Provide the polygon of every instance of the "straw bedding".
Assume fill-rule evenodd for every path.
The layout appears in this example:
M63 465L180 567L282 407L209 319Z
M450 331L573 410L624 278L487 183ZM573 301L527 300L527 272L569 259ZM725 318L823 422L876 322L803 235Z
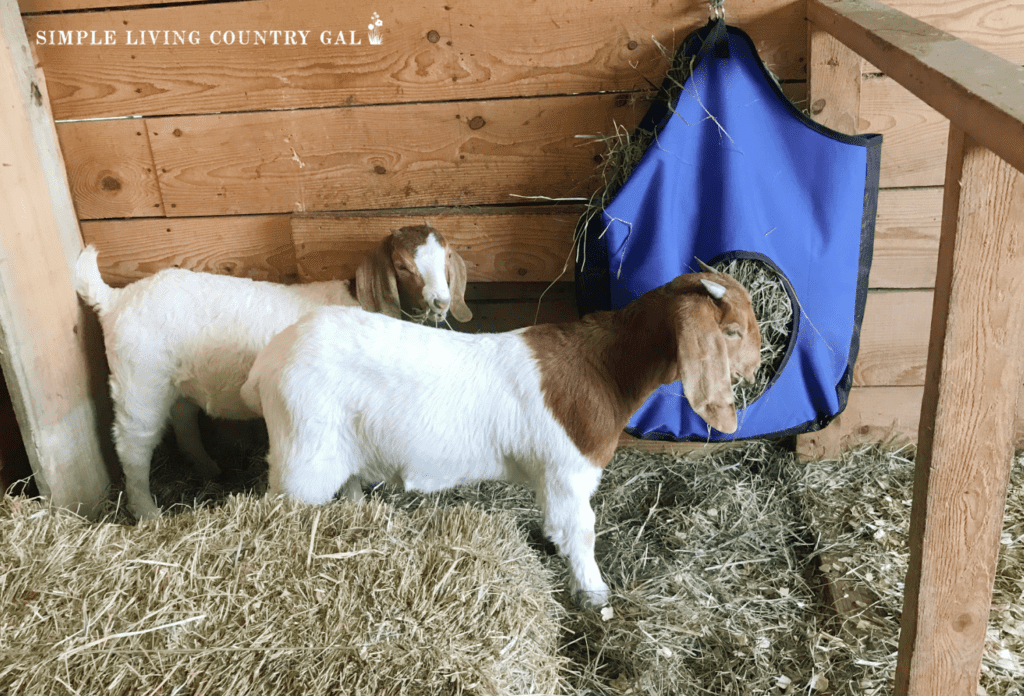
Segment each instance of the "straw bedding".
M820 557L821 570L835 583L844 584L865 603L860 610L840 617L838 622L828 622L815 638L813 654L817 667L835 687L832 694L890 694L896 659L904 581L908 560L906 545L909 527L913 482L913 450L909 447L894 448L875 445L857 449L836 460L809 463L795 481L805 523L820 538L815 555ZM981 696L1021 696L1024 692L1024 480L1024 456L1018 455L1011 470L986 649L982 661Z
M831 461L800 463L790 451L762 442L685 457L619 451L592 501L597 517L597 559L614 593L611 612L580 611L567 595L568 569L540 531L541 518L531 492L495 481L428 495L376 487L362 506L339 502L317 509L202 487L207 506L137 528L109 522L92 525L24 498L5 498L0 506L0 606L0 693L325 693L658 695L879 694L891 691L906 552L913 453L905 448L867 447ZM1019 696L1024 682L1024 457L1014 465L982 686L988 696ZM837 616L819 602L822 577L849 582L871 600L860 614ZM259 488L263 473L251 458L234 475L234 486ZM154 476L172 476L173 466L164 465Z

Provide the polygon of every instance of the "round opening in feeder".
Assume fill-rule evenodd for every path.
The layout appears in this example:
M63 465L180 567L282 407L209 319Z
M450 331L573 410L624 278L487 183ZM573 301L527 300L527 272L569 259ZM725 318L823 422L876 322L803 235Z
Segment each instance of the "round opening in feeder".
M759 258L736 257L731 254L729 257L709 265L719 272L733 277L748 290L761 335L761 365L753 382L744 382L732 385L736 408L744 408L762 395L773 382L785 363L790 351L794 320L793 300L784 277L771 263Z

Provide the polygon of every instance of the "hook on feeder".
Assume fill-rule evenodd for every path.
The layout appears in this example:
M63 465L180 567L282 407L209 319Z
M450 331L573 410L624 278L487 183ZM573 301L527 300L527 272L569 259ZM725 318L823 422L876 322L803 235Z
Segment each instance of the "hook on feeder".
M724 0L709 0L709 4L711 13L711 19L725 20L724 4Z

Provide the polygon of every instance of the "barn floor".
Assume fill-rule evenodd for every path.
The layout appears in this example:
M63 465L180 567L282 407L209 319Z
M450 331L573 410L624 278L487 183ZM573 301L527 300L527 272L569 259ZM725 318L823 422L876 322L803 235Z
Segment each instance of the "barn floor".
M482 510L520 530L524 553L507 549L541 584L550 582L551 605L536 604L556 625L549 662L536 661L560 673L552 688L571 694L889 694L895 666L912 480L912 450L878 445L858 449L837 460L799 463L792 454L769 443L756 442L710 454L680 457L621 450L609 467L592 502L597 514L597 561L614 592L611 612L580 611L566 593L567 568L540 533L540 515L529 492L509 484L487 483L427 496L380 488L369 491L371 504L401 515L423 515L434 509L460 515ZM1020 695L1024 674L1024 456L1020 456L1012 469L1000 561L981 682L987 696ZM206 525L216 524L218 509L235 510L266 487L259 437L242 447L213 453L215 457L233 456L220 481L210 484L180 474L188 471L168 439L154 458L153 489L161 505L186 513L176 534L188 535L190 507L206 506ZM460 680L449 676L447 681L422 681L396 693L521 693L524 680ZM313 549L308 520L297 527L299 560L309 564ZM113 495L107 522L87 529L119 527L131 520ZM423 655L417 673L436 674L447 670L437 656ZM145 693L206 693L200 688L178 690L172 681ZM264 633L289 623L290 616L269 614ZM6 653L15 627L0 628L0 653ZM0 687L17 672L0 657ZM354 639L343 631L325 639L342 645ZM300 567L293 582L304 583L313 573ZM466 636L472 645L487 643L486 636ZM154 533L144 525L133 531L136 537ZM13 569L0 585L13 586ZM6 538L0 546L9 549L18 539ZM118 663L118 653L112 650L107 662ZM10 516L10 498L0 521ZM5 591L4 602L18 601Z

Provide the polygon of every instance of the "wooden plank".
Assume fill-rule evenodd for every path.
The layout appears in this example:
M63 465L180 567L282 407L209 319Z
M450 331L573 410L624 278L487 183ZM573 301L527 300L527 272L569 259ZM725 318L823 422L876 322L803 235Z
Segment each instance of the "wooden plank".
M160 5L211 2L211 0L17 0L22 14L76 11L117 7L156 6ZM225 2L236 2L239 0L221 0Z
M173 266L286 282L301 279L344 277L354 266L358 250L345 251L340 244L363 244L368 249L375 232L358 237L346 234L332 241L332 223L326 227L322 245L311 232L299 234L293 255L289 214L153 219L86 220L81 223L83 238L101 248L101 270L108 282L121 285L146 276L162 268ZM874 288L927 288L933 286L938 240L938 212L941 208L941 189L899 189L881 191L870 285ZM550 279L561 269L562 250L572 232L579 207L568 205L519 209L517 213L542 219L523 218L519 223L531 228L532 241L543 248L526 252L532 263L526 276ZM389 229L383 220L390 218L396 223L407 217L420 215L440 226L442 215L446 225L467 226L489 236L503 233L499 223L506 221L499 209L410 209L324 214L328 217L349 218L380 227L381 236ZM515 264L499 264L496 256L481 255L476 261L476 272L485 280L523 281ZM318 266L309 257L311 252L327 253ZM483 215L481 219L460 220L463 215Z
M812 23L808 23L808 46L809 64L808 87L809 113L818 122L834 130L848 134L858 133L861 95L861 58L835 38Z
M891 441L901 444L917 442L920 420L920 413L924 386L881 386L877 387L856 387L852 389L847 407L829 426L822 430L797 436L797 453L804 460L835 458L842 452L862 444ZM1024 383L1019 387L1013 439L1018 448L1024 447Z
M539 324L572 321L578 318L572 296L546 296L541 299L524 299L510 302L504 301L495 302L481 301L468 297L467 304L473 312L473 319L463 325L449 319L449 324L453 330L469 333L491 333L512 331L524 327Z
M860 347L854 371L854 386L918 386L924 383L933 295L930 291L910 291L906 292L873 292L869 294L862 324Z
M544 0L520 4L475 0L436 4L395 0L358 0L346 3L343 13L332 0L267 0L26 17L25 24L32 38L42 31L47 44L38 46L41 64L50 81L54 111L59 119L305 108L347 105L481 99L643 89L660 82L668 65L659 43L670 50L707 19L707 5L658 3L624 5L616 0ZM788 0L732 0L729 20L749 31L768 66L783 80L804 79L803 6ZM307 31L306 45L263 45L214 45L212 31ZM49 45L49 31L112 32L117 45ZM140 30L184 31L185 45L128 45L128 30L137 44ZM370 45L366 24L375 12L382 19L381 44ZM325 30L333 42L327 46L319 39ZM339 31L347 45L336 45ZM188 40L194 30L196 45Z
M1024 174L954 127L950 135L942 234L926 384L923 398L909 542L910 556L906 585L895 688L896 695L947 696L976 693L999 548L1008 473L1013 455L1015 404L1024 375L1024 352L1019 341L1024 332L1024 206Z
M943 190L939 188L893 189L879 191L873 258L869 281L870 288L930 288L934 286L938 249Z
M532 197L588 197L597 186L595 158L605 147L597 140L581 140L575 136L613 132L615 122L632 127L642 114L620 94L459 103L448 103L146 119L167 216L187 216L366 209L423 206L455 206L516 203ZM88 130L89 122L74 125Z
M914 441L917 434L923 386L897 386L893 387L860 387L852 389L846 409L827 427L819 431L797 436L797 451L800 457L806 459L823 459L836 457L840 452L868 442L891 441L901 443Z
M1020 6L1018 0L943 0L939 3L932 0L888 0L885 4L925 23L1018 65L1024 64L1024 16L1020 12ZM877 68L865 59L863 68L865 72L880 72Z
M808 18L864 57L944 116L951 119L953 124L1018 169L1024 171L1024 69L874 0L809 0L807 6Z
M62 152L74 153L68 175L79 218L160 216L164 214L155 167L144 120L140 119L91 122L87 129L70 124L57 124L57 132Z
M56 505L70 507L90 516L97 510L110 481L98 435L96 410L91 389L92 366L85 317L73 290L72 267L82 245L41 77L37 73L15 2L0 2L0 92L5 98L0 123L0 368L7 382L39 490Z
M862 83L859 132L878 132L884 135L879 184L883 187L908 187L941 186L943 182L948 120L890 78L867 76Z
M109 284L120 286L150 275L163 268L174 267L288 283L298 279L288 216L282 215L250 216L209 218L120 220L83 222L81 228L84 242L98 247L101 274Z
M583 210L581 206L543 206L524 209L497 208L466 211L455 209L431 209L404 211L400 214L353 213L296 215L292 217L292 233L300 279L318 280L354 277L356 267L392 229L427 221L439 230L465 260L470 281L534 282L573 279L572 237Z

